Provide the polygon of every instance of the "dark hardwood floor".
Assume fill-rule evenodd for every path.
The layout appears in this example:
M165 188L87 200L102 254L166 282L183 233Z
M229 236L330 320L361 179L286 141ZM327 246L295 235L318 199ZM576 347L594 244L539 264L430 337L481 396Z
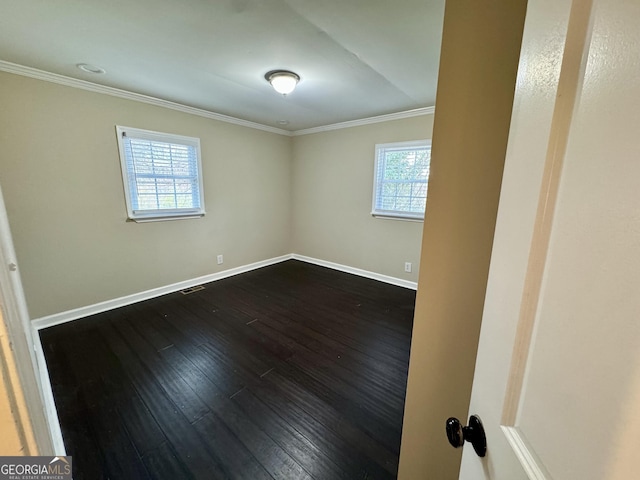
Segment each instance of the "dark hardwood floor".
M406 385L415 291L292 260L205 285L206 289L187 295L176 293L40 331L67 453L73 456L74 479L293 479L396 479Z

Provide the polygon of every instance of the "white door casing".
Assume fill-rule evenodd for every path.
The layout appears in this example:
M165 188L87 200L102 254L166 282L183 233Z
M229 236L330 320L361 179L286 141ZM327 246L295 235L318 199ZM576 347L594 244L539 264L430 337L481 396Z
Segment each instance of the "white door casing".
M625 480L639 476L634 456L640 434L640 179L640 2L629 0L529 0L519 71L470 409L481 417L487 430L488 454L482 460L469 447L464 450L460 479L488 479Z
M10 351L2 351L3 358L0 360L16 368L17 377L13 385L3 385L10 396L17 399L14 404L14 417L21 437L25 454L34 455L38 454L45 455L53 453L53 446L43 400L44 392L40 382L41 374L35 352L33 335L38 335L31 326L21 282L18 263L13 244L3 197L0 189L0 307L2 311L2 317L9 341Z

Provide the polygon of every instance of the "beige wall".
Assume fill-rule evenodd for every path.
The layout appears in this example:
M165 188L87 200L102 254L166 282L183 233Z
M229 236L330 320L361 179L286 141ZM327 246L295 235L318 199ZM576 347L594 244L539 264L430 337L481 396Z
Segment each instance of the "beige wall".
M289 253L291 221L290 203L291 141L288 137L225 123L154 106L0 72L0 178L31 317L36 318L158 287ZM127 222L115 129L115 124L198 137L201 142L207 216L197 219L139 224ZM216 254L224 254L225 263L219 267L216 263Z
M446 4L432 151L431 172L422 247L422 257L417 296L399 470L399 480L427 479L449 480L458 479L461 452L448 445L445 434L445 420L454 415L466 424L480 326L511 112L526 0L450 0Z
M431 138L433 115L422 116L290 138L136 102L0 72L0 143L4 152L0 160L0 184L3 189L31 318L43 317L292 252L416 282L423 223L380 219L370 216L375 144ZM138 224L127 221L115 132L116 124L201 138L207 215L202 219ZM413 263L413 273L404 273L404 262ZM218 266L216 255L224 254L225 264Z
M350 266L410 281L416 282L420 255L420 246L423 222L406 221L375 218L371 216L375 151L375 144L424 139L430 139L432 135L433 114L411 118L293 137L293 210L292 245L295 253ZM413 263L413 273L404 273L404 262Z

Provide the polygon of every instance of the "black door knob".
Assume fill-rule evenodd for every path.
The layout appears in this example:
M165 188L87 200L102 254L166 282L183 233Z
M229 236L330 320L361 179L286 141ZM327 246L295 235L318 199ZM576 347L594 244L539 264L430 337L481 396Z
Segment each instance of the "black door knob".
M469 426L462 426L459 420L453 417L449 418L446 422L446 431L449 442L453 447L458 448L463 446L465 441L470 442L478 456L483 457L486 455L487 446L485 432L480 418L476 415L471 415L469 419Z

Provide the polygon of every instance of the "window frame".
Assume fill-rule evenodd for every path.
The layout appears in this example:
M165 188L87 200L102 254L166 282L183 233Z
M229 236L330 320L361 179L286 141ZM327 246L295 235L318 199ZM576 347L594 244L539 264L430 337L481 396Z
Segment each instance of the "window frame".
M398 150L406 149L409 150L417 147L429 149L429 167L431 160L431 139L425 139L423 140L408 141L378 144L375 145L375 158L373 178L372 207L371 213L372 217L391 219L422 222L424 219L424 211L420 213L404 211L405 210L386 210L377 208L378 201L378 197L381 192L382 180L378 178L380 172L385 171L379 164L384 161L384 156L387 150L393 149ZM429 173L426 180L427 190L428 186ZM409 183L419 183L412 179ZM426 208L426 198L425 200L425 210Z
M128 220L140 223L144 222L174 220L203 217L205 213L203 177L201 157L200 138L191 137L116 125L116 129L126 207ZM136 180L129 177L129 161L126 155L124 137L158 142L191 147L195 149L196 157L196 171L199 202L200 206L191 208L149 209L142 209L134 210L132 197L136 192L131 190Z

